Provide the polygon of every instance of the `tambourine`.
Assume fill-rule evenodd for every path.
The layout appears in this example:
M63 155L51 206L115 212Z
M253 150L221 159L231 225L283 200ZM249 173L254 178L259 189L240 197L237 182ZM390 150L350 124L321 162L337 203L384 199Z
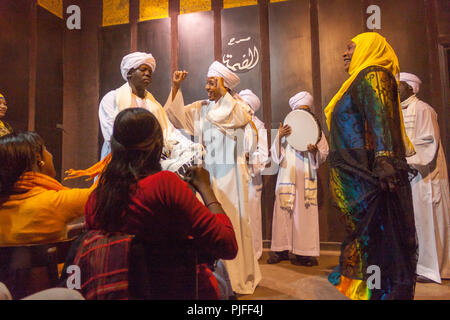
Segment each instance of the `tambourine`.
M286 117L284 121L284 125L288 125L291 127L292 131L290 135L286 137L287 143L297 151L307 151L307 147L309 144L316 145L320 141L322 132L320 124L314 114L309 111L305 109L297 109L290 112Z

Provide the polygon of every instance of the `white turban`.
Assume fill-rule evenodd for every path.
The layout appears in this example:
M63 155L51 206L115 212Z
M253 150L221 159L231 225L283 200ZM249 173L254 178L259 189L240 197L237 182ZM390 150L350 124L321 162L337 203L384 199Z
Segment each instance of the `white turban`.
M214 61L210 66L208 72L207 77L221 77L224 79L224 83L225 87L232 89L234 89L240 82L240 81L239 77L225 66L219 62L218 61Z
M307 106L312 107L313 103L313 98L311 94L305 91L297 93L297 94L290 98L289 103L290 107L294 110L296 107L303 106Z
M156 67L156 61L152 55L153 54L141 52L134 52L123 57L120 67L122 76L125 81L127 81L127 75L130 70L134 68L138 68L140 66L144 64L149 66L152 70L152 72L154 72Z
M246 89L239 92L239 96L252 108L254 112L257 112L259 110L260 106L261 103L259 98L249 89Z
M422 82L416 75L409 73L404 72L400 73L400 81L406 82L407 83L412 87L414 94L417 94L419 92L420 86L422 83Z

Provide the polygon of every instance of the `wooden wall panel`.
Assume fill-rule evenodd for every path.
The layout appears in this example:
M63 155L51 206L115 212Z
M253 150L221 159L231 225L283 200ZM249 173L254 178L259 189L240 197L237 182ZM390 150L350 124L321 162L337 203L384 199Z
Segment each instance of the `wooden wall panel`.
M36 77L36 100L35 131L41 135L45 141L47 149L53 154L53 160L58 180L61 176L62 154L62 131L60 128L63 118L63 66L62 62L63 54L63 20L50 13L46 10L38 6L37 11L37 54Z
M271 115L271 129L277 129L280 123L291 110L288 103L290 97L300 91L306 90L312 93L311 60L310 26L309 15L309 4L307 0L289 1L269 4L269 41L270 45ZM271 241L273 212L275 198L276 174L272 176L264 176L264 196L262 200L263 216L263 232L264 240ZM275 138L276 134L271 134L271 140Z
M120 70L120 65L122 58L130 52L130 25L128 24L102 28L101 35L100 62L100 99L108 92L118 88L126 82L122 77Z
M428 61L430 51L426 43L427 35L424 26L426 24L425 17L425 8L423 0L399 0L395 1L383 1L379 4L381 11L381 33L392 46L398 57L401 71L413 73L417 75L423 82L420 89L419 98L432 104L431 99L430 75L431 71ZM408 14L398 14L403 12L408 12ZM417 45L422 42L425 45Z
M289 98L301 91L307 91L313 94L312 81L311 54L311 38L309 4L309 0L302 0L298 1L289 1L270 4L269 9L270 45L271 69L271 82L272 128L277 128L291 110L289 106Z
M138 23L138 51L148 52L152 54L156 61L156 69L152 76L152 81L148 89L163 106L171 89L171 66L170 43L171 39L170 34L170 18L165 19L151 20L149 21Z
M344 65L342 56L349 41L358 34L365 31L365 23L363 17L363 1L357 0L317 0L318 7L320 64L320 68L322 96L322 101L314 103L321 103L321 107L322 113L317 115L321 118L323 124L322 129L328 136L328 131L323 110L348 76L344 69ZM326 161L320 168L318 174L319 178L318 187L320 215L319 214L320 235L321 241L325 241L338 242L342 241L345 235L345 230L343 225L339 220L340 212L334 207L329 195L328 171L330 170Z
M0 1L0 67L0 93L4 94L6 98L8 106L8 110L4 120L10 123L15 130L27 130L28 124L28 106L29 72L29 23L29 10L30 6L28 0L18 0L16 1Z
M120 70L120 65L122 58L130 52L130 24L120 25L102 28L101 32L100 49L100 86L99 103L104 95L110 91L118 88L126 82L122 77ZM99 140L98 151L100 154L103 141L101 130L99 130L98 135ZM98 117L98 112L96 116Z
M388 40L394 49L399 59L401 71L416 74L423 82L417 95L420 99L430 104L438 114L438 120L440 128L441 137L447 157L447 163L449 163L448 148L448 136L448 106L442 104L442 100L440 94L436 94L436 88L432 88L439 82L438 75L434 72L433 67L430 63L430 56L434 56L435 51L426 44L434 42L427 42L427 28L423 28L426 24L426 8L423 0L401 0L393 2L382 2L380 6L382 14L382 28L381 32ZM397 14L400 12L408 12L408 14ZM445 15L445 8L442 8L444 12L441 15ZM417 45L422 42L424 45Z
M362 1L358 0L318 0L319 18L319 37L321 70L322 88L322 107L325 108L328 103L339 89L343 82L348 78L348 74L344 71L344 64L342 56L347 46L351 39L360 33L365 31L365 25L363 25L362 12ZM324 124L325 117L322 114L322 120Z
M182 89L184 100L186 104L198 100L208 98L205 89L207 73L209 66L214 60L214 34L213 11L201 12L185 14L178 16L178 43L179 47L178 54L178 70L185 70L190 73L182 85Z
M97 140L99 128L98 122L99 88L99 30L101 22L101 8L96 3L89 0L64 0L64 8L73 5L78 5L82 11L81 30L64 28L64 50L63 54L64 90L63 124L64 128L62 148L63 152L62 163L62 172L72 168L87 168L98 161L98 144ZM66 180L63 184L72 187L86 187L91 185L92 181L87 182L83 179Z
M438 35L441 36L450 36L450 1L448 0L433 0L431 1L436 2L436 7L435 5L438 24Z

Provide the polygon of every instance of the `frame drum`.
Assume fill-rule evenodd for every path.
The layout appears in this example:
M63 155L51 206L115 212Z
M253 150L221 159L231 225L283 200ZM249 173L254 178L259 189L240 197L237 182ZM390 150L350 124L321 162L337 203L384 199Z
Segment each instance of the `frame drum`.
M291 147L298 151L307 151L307 146L310 144L316 145L320 141L322 132L320 125L316 118L310 111L303 109L298 109L290 112L286 117L284 121L284 125L288 125L292 128L292 133L285 138Z

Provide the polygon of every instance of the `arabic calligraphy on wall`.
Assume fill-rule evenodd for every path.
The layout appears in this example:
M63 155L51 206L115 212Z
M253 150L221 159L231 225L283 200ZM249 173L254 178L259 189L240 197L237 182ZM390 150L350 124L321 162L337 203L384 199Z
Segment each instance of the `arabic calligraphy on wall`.
M223 52L222 61L224 65L234 72L240 73L244 73L249 71L256 67L260 59L259 46L255 36L251 35L235 35L224 38L226 42L224 42L223 47Z

